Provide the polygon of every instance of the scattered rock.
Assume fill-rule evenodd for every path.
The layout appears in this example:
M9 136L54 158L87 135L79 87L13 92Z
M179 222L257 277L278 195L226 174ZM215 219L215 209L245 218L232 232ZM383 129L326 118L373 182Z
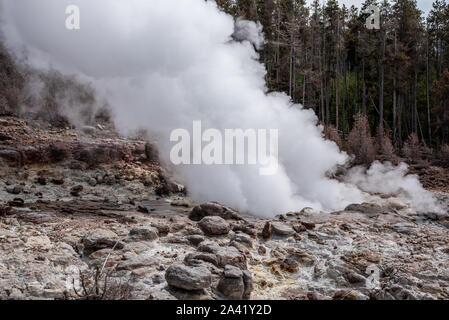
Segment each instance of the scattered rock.
M261 255L265 255L267 253L267 249L263 246L261 244L258 248L258 253Z
M84 246L85 254L89 254L96 251L107 248L111 248L115 247L117 249L122 249L124 246L124 244L120 242L118 236L113 232L109 230L103 229L96 229L86 236L82 240Z
M202 231L209 235L215 236L228 234L231 229L230 224L227 222L222 218L218 216L207 216L202 219L198 224Z
M149 241L156 240L158 237L158 231L156 228L152 227L135 227L130 231L129 235L129 239L133 240L134 241Z
M352 271L348 271L350 272L346 272L344 276L345 276L346 280L351 284L355 284L364 283L366 282L366 278Z
M218 266L219 265L217 256L215 254L209 253L191 253L186 256L184 260L186 264L190 265L194 265L201 264L202 261L210 263L214 265L214 266Z
M23 192L24 188L22 185L16 185L18 186L7 187L6 190L8 193L12 194L17 195Z
M242 232L251 236L256 236L257 233L255 228L254 224L249 223L245 221L242 222L244 223L233 223L232 226L232 230L235 232Z
M374 215L379 214L383 212L383 208L380 205L372 203L363 203L361 204L352 204L346 207L345 211L353 212L357 212L369 215Z
M172 264L167 270L165 274L165 278L168 284L173 287L182 289L187 290L199 290L207 288L211 286L212 280L212 274L206 267L202 266L188 266L180 264Z
M19 198L17 198L13 199L14 200L8 202L8 206L13 207L23 207L25 203L23 199Z
M287 236L292 236L295 234L295 230L290 226L286 224L282 223L273 222L271 225L271 227L273 234L280 236L284 236L289 237Z
M356 298L352 291L350 290L339 290L335 292L332 298L334 300L356 300Z
M280 264L280 268L285 271L292 273L294 273L298 271L299 267L299 263L295 261L295 260L291 258L287 258Z
M253 247L253 243L252 239L249 235L242 233L237 233L231 238L231 242L232 241L238 242L243 244L249 248L251 248Z
M394 230L399 233L406 234L411 234L415 231L416 227L414 224L404 222L402 223L398 223L391 226L393 230Z
M243 294L242 299L249 300L251 297L252 292L254 288L254 284L253 279L251 273L247 270L243 270L243 275L244 285L245 289Z
M247 271L243 271L231 265L224 266L225 267L217 288L226 298L234 300L249 299L251 295L253 288L253 282L251 274Z
M218 285L217 289L226 297L233 300L241 300L243 296L244 290L243 272L239 269L233 266L226 266Z
M214 242L208 241L204 241L198 246L198 250L201 252L211 253L217 255L217 266L222 268L227 265L232 265L237 267L243 270L247 270L247 260L245 255L241 253L238 249L232 246L224 247L220 246Z
M169 234L170 230L170 226L166 224L162 223L152 223L151 226L157 229L159 234L159 236L164 236L168 234Z
M98 183L96 179L94 178L89 178L88 180L88 184L93 187L95 187L97 184Z
M222 205L216 202L209 202L197 206L193 208L189 215L189 218L194 221L199 221L205 217L210 216L218 216L226 220L243 220L237 211L231 208Z
M71 188L71 195L75 197L79 197L81 191L82 192L84 188L82 185L78 185Z
M6 135L0 133L0 142L5 141L12 140L12 138Z
M57 185L63 185L64 183L64 179L62 178L54 178L50 181L54 184Z
M171 202L171 204L172 206L183 207L189 208L193 206L193 202L189 199L183 199L179 200L175 200Z
M17 215L18 220L31 223L36 225L40 225L40 224L57 222L59 220L58 219L54 213L48 212L23 212Z
M307 230L311 230L315 229L316 225L315 223L311 223L302 221L301 223L304 227Z
M41 185L46 185L47 183L47 179L43 176L39 176L38 178L37 176L36 182Z
M146 214L150 213L149 209L147 207L139 205L137 208L137 211L141 213L146 213Z
M199 235L190 235L186 237L187 239L192 245L197 246L202 242L205 240L203 236Z
M116 268L118 271L123 270L131 270L148 267L153 267L159 265L159 261L150 254L143 254L139 255L134 255L127 260L124 261L119 263Z
M301 233L302 232L307 231L307 228L302 224L297 225L293 226L293 228L297 233Z
M270 222L266 222L263 229L261 234L264 240L267 240L271 238L272 236L272 229L271 224Z

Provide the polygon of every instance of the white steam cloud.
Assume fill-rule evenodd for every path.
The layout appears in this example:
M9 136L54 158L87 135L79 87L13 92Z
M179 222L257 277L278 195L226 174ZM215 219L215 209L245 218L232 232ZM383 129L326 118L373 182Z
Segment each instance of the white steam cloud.
M396 179L386 191L395 191L398 187L410 192L401 193L418 206L423 194L428 195L416 179L404 178L403 167L396 169L376 164L372 172L382 172L381 180L375 175L356 173L347 184L327 178L326 174L338 165L346 163L348 157L332 142L324 140L321 128L316 126L317 119L313 111L305 110L299 105L291 105L289 97L282 93L267 94L264 78L266 68L257 61L258 55L254 48L263 45L260 25L240 20L235 23L232 17L220 12L214 1L192 0L29 0L1 0L3 28L9 46L19 55L26 51L29 63L36 67L47 68L51 67L67 74L74 74L91 83L113 108L117 127L125 133L138 128L145 128L155 133L163 160L168 164L171 145L169 138L171 131L178 128L191 129L193 120L201 120L204 128L279 129L279 172L272 176L260 176L258 166L183 166L174 168L175 177L187 186L190 196L199 201L214 200L260 216L268 216L308 206L325 210L339 210L351 203L365 201L363 190L371 191L385 185L385 179ZM81 11L81 30L72 31L65 29L65 7L71 4L78 5ZM430 209L436 210L430 197Z

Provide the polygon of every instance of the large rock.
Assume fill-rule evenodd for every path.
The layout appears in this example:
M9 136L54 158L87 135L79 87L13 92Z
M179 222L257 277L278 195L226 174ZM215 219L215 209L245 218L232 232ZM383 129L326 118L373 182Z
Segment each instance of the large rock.
M201 253L190 253L185 257L184 262L188 265L193 265L197 264L202 263L202 261L211 263L212 264L216 266L218 266L218 259L216 255L211 253L199 252Z
M261 234L264 240L267 240L271 238L272 236L272 229L271 224L270 222L266 222L262 231Z
M9 164L15 166L22 166L23 162L23 155L18 151L14 149L0 149L0 158L4 160Z
M153 227L136 227L131 230L129 234L129 238L130 240L139 241L149 241L156 240L158 237L158 233L159 233L157 229Z
M346 207L344 211L357 212L369 215L374 215L379 214L383 212L383 208L380 205L372 203L364 203L360 204L352 204Z
M254 287L253 279L251 273L247 270L243 270L243 278L245 290L244 290L242 298L247 300L250 299L252 291L253 291Z
M201 228L203 232L209 235L224 235L228 234L231 229L230 224L227 222L222 218L218 216L207 216L209 217L205 217L198 223L199 227Z
M159 265L159 261L155 258L152 255L150 251L149 253L145 253L140 255L137 255L130 253L124 256L127 259L121 262L117 265L117 269L118 271L123 270L132 270L142 268L151 267Z
M6 191L11 194L17 195L23 192L24 188L22 185L17 185L15 186L11 186L6 188Z
M211 286L212 278L211 272L207 268L203 266L188 266L180 264L175 264L170 266L167 270L165 274L165 278L168 284L173 287L182 289L187 290L199 290L207 288Z
M197 246L202 242L205 240L203 236L199 235L190 235L186 237L187 239L192 245Z
M235 300L248 299L250 298L253 287L253 282L251 274L247 271L243 271L236 267L230 265L226 265L223 272L217 288L223 295L229 299Z
M231 208L222 205L216 202L209 202L196 206L190 213L189 218L194 221L199 221L205 217L210 216L218 216L226 220L232 220L230 219L239 220L243 220L237 211Z
M122 249L124 246L124 244L120 242L118 236L113 232L109 230L101 229L96 229L90 233L90 234L83 238L82 243L83 241L84 249L85 253L89 254L96 251L103 249L116 247L114 248L118 249Z
M232 238L231 241L241 243L245 245L245 246L249 248L253 248L253 243L252 239L249 235L242 233L238 232L240 233L236 233Z
M245 255L241 253L238 249L232 246L224 247L220 246L213 242L209 241L205 241L199 244L198 249L201 252L211 253L217 256L217 267L223 268L227 265L232 265L241 269L247 270L247 260Z
M289 237L287 236L292 236L296 233L292 227L288 225L283 223L273 222L271 225L272 232L276 235L280 236L284 236Z

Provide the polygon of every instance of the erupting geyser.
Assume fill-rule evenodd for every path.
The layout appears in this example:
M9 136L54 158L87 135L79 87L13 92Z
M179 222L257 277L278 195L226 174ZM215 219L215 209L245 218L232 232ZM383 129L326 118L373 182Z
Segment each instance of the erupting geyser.
M108 100L114 111L116 125L124 133L140 128L146 128L152 132L159 145L161 157L168 165L171 145L170 134L175 129L191 128L193 121L200 120L204 128L213 128L224 131L229 128L279 130L279 169L275 175L260 175L258 165L187 165L174 167L175 178L187 185L191 196L198 201L215 200L258 215L268 216L309 206L326 210L343 209L347 204L364 201L364 191L381 191L388 178L388 191L412 202L417 209L427 211L439 211L431 195L423 189L415 177L404 178L404 169L377 164L368 174L356 172L344 183L326 177L326 173L347 161L349 157L332 142L325 140L312 110L305 110L299 105L291 105L289 97L280 93L267 94L264 79L265 67L257 61L258 55L254 48L263 42L259 27L253 23L240 20L235 24L233 18L221 12L213 1L191 0L94 0L50 0L28 1L3 0L1 9L4 35L8 45L19 56L25 52L29 63L36 67L57 69L63 73L76 74L83 80L91 82L101 96ZM66 7L72 4L78 5L81 11L80 30L69 30L65 27ZM231 40L236 26L240 29L236 33L240 41Z

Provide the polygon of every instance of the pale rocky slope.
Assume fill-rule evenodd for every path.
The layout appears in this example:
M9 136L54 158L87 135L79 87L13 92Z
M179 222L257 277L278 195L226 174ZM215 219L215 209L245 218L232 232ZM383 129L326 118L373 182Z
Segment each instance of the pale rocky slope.
M100 269L98 291L89 292L88 298L119 299L123 298L144 299L388 299L449 299L449 221L446 216L430 217L417 214L395 199L386 199L382 205L376 204L353 205L341 212L325 213L306 208L298 212L286 213L271 220L264 220L242 214L216 203L198 205L183 194L183 187L173 182L156 161L154 148L142 141L125 139L102 127L85 127L82 131L50 130L41 123L10 117L1 117L0 125L0 299L77 299L85 296L82 287L92 288L93 270ZM439 193L440 198L447 208L449 194Z

